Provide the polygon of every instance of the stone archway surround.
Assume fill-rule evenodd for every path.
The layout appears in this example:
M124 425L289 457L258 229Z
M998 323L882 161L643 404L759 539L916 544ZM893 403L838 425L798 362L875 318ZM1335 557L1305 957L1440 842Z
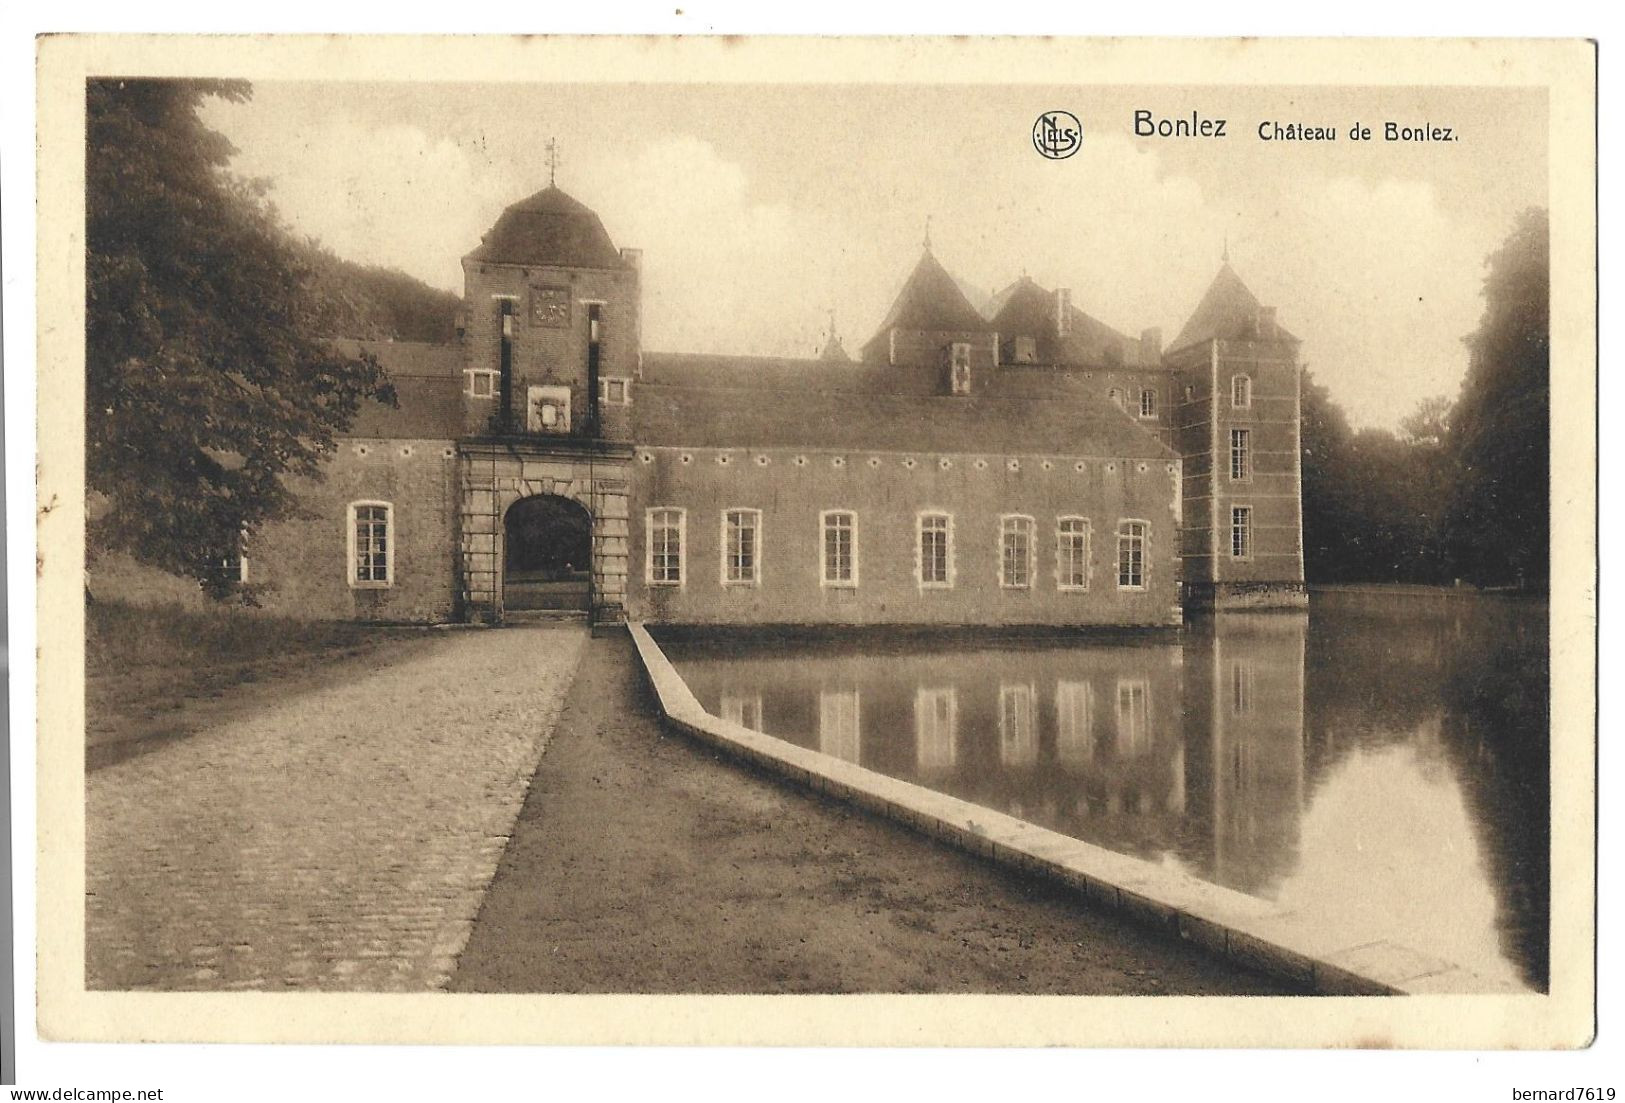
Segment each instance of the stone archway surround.
M577 502L588 510L591 519L593 623L619 623L624 620L628 556L628 457L620 455L531 454L515 449L467 448L462 457L459 584L464 620L502 620L503 516L517 500L549 493Z

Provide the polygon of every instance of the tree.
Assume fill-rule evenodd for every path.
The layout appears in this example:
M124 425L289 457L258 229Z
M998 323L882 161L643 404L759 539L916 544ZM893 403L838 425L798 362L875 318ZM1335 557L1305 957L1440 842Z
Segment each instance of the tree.
M111 79L87 83L86 238L87 485L100 499L87 536L93 549L126 549L140 561L199 581L216 595L231 587L209 564L239 551L244 535L294 510L290 479L320 477L320 463L367 398L393 398L376 360L342 355L322 337L330 331L331 306L316 289L315 271L264 199L263 187L235 178L225 168L234 150L224 136L206 127L196 112L209 96L240 102L251 94L245 82Z
M1469 369L1449 432L1458 476L1447 522L1452 553L1464 576L1483 584L1520 582L1545 584L1549 562L1549 312L1548 222L1545 210L1530 210L1521 214L1511 235L1486 261L1485 312L1476 331L1466 339L1470 350Z

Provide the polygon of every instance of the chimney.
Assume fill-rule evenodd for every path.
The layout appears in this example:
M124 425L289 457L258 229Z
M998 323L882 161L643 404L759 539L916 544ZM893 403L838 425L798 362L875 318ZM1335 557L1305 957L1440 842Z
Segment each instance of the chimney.
M1160 362L1162 353L1162 335L1160 327L1150 327L1143 330L1140 339L1140 352L1142 364L1156 364Z
M1056 334L1057 338L1065 338L1070 333L1070 311L1071 307L1070 288L1058 288L1055 293L1055 310Z
M1260 339L1272 340L1277 336L1276 308L1272 306L1260 307L1257 320L1257 329Z

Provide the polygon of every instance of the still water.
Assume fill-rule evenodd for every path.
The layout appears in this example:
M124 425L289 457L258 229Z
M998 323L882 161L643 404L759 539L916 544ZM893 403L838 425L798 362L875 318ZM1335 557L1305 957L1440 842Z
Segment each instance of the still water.
M1357 942L1387 938L1486 975L1543 991L1547 983L1548 741L1545 607L1536 603L1488 597L1391 599L1341 593L1318 596L1310 614L1225 614L1193 624L1182 636L1006 642L861 636L850 639L662 638L662 644L703 705L715 714L810 748L1308 913Z

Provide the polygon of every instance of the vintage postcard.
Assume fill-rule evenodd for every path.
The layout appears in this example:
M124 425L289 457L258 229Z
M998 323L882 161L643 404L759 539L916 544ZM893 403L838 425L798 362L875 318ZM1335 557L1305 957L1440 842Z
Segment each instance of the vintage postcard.
M40 1030L60 1040L927 1045L1578 1047L1594 1035L1595 47L1581 41L64 37L39 42Z

